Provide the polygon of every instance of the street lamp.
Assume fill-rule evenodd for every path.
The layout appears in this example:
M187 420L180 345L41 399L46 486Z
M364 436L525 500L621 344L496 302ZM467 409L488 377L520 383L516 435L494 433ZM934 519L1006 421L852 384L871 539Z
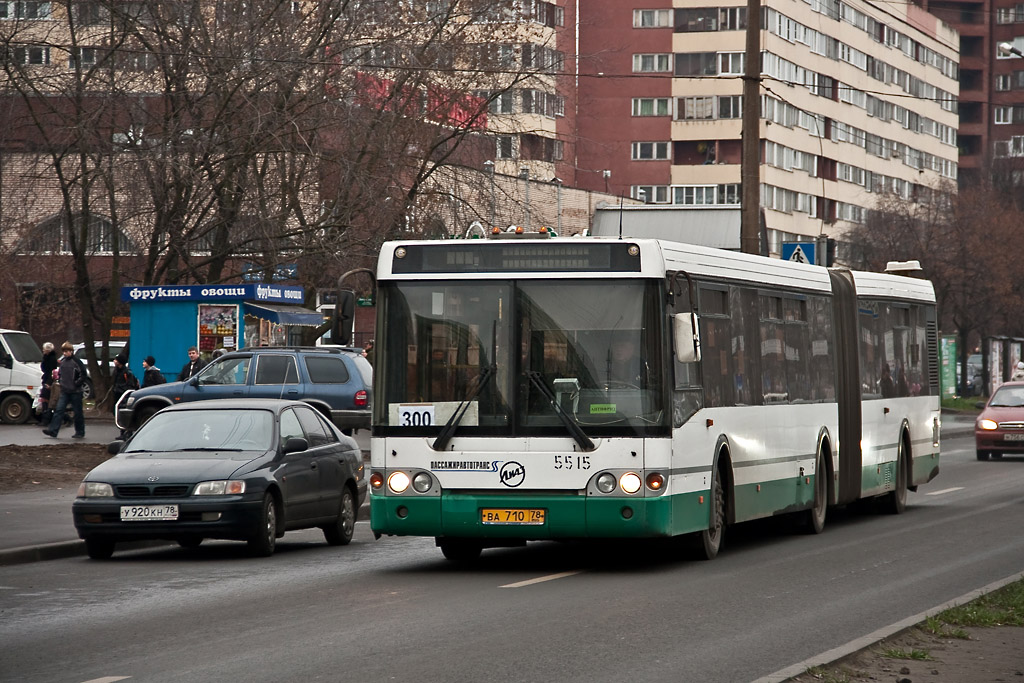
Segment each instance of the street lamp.
M495 222L496 206L495 183L495 162L490 160L486 160L483 165L488 169L490 178L490 215L489 226L494 228Z
M1015 55L1018 57L1024 57L1024 52L1023 52L1011 43L1003 42L998 44L998 51L1004 55L1008 53Z
M524 219L524 229L529 231L531 222L530 205L530 186L529 167L525 165L520 167L520 178L525 181L525 196Z

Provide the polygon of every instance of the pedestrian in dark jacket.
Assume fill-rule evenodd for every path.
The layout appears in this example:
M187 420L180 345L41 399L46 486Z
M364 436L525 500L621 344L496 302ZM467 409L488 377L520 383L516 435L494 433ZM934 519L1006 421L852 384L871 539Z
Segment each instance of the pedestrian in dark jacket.
M188 349L189 362L184 365L178 376L178 381L186 381L190 378L198 373L207 363L200 358L199 350L194 346Z
M114 359L114 369L112 375L112 398L111 411L115 410L116 404L123 394L130 390L139 389L139 381L127 366L127 358L119 353Z
M153 386L165 383L166 379L158 367L155 366L155 358L151 355L143 359L144 375L142 386L145 387Z
M53 437L57 437L69 402L74 412L74 430L73 438L85 438L85 426L83 408L83 389L86 377L85 367L80 360L74 357L74 348L72 344L66 341L62 346L62 356L57 369L60 395L48 428L43 430L44 434Z
M42 374L41 378L40 397L43 404L38 419L39 424L47 426L53 413L56 403L49 403L53 381L53 371L57 369L58 363L58 356L52 343L47 342L42 345L43 357L40 365Z

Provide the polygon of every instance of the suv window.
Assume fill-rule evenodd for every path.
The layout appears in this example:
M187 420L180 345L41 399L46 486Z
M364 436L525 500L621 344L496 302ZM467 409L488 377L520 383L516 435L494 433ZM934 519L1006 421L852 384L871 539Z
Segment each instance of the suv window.
M333 441L333 439L329 439L327 430L313 410L308 408L296 408L295 411L304 430L311 448L327 445Z
M251 357L241 357L231 358L213 362L201 371L198 376L201 382L205 384L230 385L245 384Z
M257 364L255 384L262 385L294 384L298 382L298 377L296 365L292 356L269 354L258 354L257 359Z
M347 367L342 359L338 357L324 357L306 356L305 361L310 380L314 383L347 383L350 379L350 375Z

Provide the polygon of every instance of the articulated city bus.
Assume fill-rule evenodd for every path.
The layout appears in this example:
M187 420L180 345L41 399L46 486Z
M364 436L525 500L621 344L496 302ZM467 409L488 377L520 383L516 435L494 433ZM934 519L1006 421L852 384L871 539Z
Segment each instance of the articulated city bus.
M371 457L371 524L375 534L433 536L447 559L472 560L484 549L544 539L671 537L691 533L700 554L713 559L730 524L791 512L815 534L823 529L828 507L872 497L896 514L904 510L908 492L938 474L940 413L934 292L929 281L894 275L827 268L654 239L520 238L503 232L498 239L391 242L383 245L378 266L378 317Z

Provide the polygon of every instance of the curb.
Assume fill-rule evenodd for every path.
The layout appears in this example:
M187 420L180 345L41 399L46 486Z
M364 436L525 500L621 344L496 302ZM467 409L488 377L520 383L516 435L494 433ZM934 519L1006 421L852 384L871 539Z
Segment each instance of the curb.
M809 669L818 666L827 666L868 647L875 645L885 639L925 622L929 618L949 609L968 603L984 595L1023 578L1024 572L1019 572L953 599L918 614L881 628L867 635L792 665L774 673L757 679L751 683L783 683L794 677L804 673Z
M37 562L55 560L86 555L85 540L79 540L62 541L43 544L6 549L0 549L0 567L4 567ZM118 543L118 550L136 550L163 546L174 545L174 541L158 540L150 541L127 541ZM358 521L368 520L370 515L369 496L367 496L367 502L359 508L357 516Z

